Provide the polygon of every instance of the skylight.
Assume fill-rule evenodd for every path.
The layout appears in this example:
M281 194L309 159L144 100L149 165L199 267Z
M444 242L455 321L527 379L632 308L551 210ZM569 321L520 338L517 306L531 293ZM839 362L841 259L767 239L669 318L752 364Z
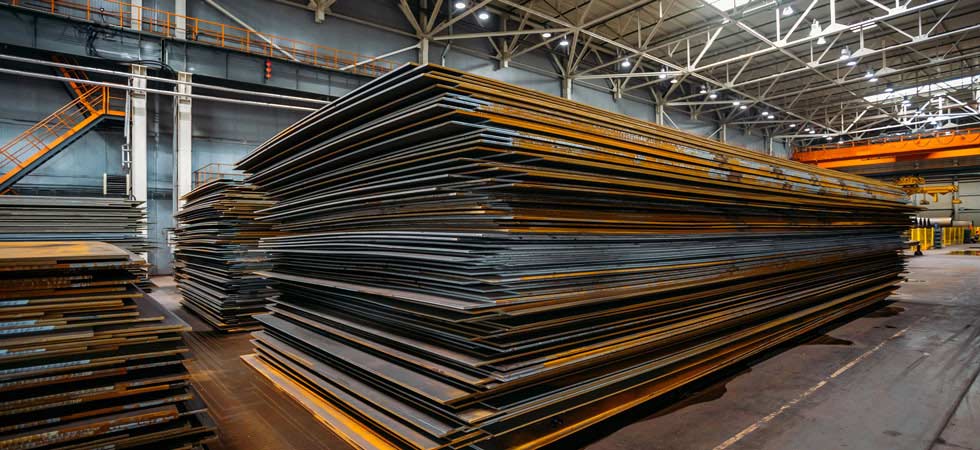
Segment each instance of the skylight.
M921 95L926 96L936 93L953 90L969 86L972 84L980 83L980 75L976 75L944 81L942 82L896 90L890 93L884 93L867 96L863 99L869 102L878 102L891 99L900 99L909 96Z
M750 3L756 0L707 0L706 3L720 10L725 11L730 11L738 7L740 7Z

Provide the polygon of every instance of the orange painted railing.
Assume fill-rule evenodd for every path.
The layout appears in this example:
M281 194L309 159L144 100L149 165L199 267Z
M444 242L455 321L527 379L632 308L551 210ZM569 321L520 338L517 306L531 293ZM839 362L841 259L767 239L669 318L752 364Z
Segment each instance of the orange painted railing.
M859 140L848 142L814 145L795 148L793 152L802 153L812 151L856 147L865 146L871 144L876 144L898 142L910 142L921 141L927 138L943 138L953 140L953 136L972 135L980 134L980 128L961 128L963 129L941 130L933 130L926 132L908 135L888 136L880 136L863 140Z
M823 145L798 149L794 152L793 159L827 168L834 168L891 163L908 160L938 159L980 155L980 128L953 130L938 130L928 133L906 136L881 137L848 143Z
M5 0L10 5L115 27L131 29L168 38L178 38L178 19L183 19L186 40L265 57L291 60L318 67L345 71L366 76L379 76L392 70L401 64L396 62L293 39L253 31L240 27L173 13L168 11L144 7L117 0L78 0L70 1L48 0Z
M194 171L192 181L193 189L213 181L222 179L241 180L244 178L244 174L236 170L234 164L215 163L211 163Z
M76 98L22 133L0 148L0 185L4 184L33 163L91 124L107 115L125 116L125 97L113 95L107 86L85 87Z

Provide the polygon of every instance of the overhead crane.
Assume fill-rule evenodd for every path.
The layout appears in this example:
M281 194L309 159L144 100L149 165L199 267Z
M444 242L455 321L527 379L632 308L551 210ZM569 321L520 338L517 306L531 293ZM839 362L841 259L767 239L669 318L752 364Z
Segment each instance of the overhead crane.
M904 161L939 159L975 156L980 156L980 129L938 131L928 134L881 138L846 143L803 148L794 152L793 159L825 168L839 169L849 167L892 163Z

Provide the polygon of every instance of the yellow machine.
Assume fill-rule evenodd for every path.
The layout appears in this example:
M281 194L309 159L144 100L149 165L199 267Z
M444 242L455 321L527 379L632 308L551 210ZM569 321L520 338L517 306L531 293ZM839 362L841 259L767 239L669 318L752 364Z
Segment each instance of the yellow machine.
M958 192L958 187L955 185L923 186L926 182L923 177L913 176L904 176L897 179L896 182L909 196L920 193L931 196L933 202L937 202L940 195L944 195L950 193ZM960 204L961 200L957 198L952 198L952 204ZM922 199L921 205L929 204L928 200Z

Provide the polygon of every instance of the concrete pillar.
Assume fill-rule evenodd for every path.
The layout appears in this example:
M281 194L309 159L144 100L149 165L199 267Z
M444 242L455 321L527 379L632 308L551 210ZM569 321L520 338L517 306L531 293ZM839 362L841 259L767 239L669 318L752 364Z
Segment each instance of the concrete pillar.
M419 51L419 64L426 65L424 64L429 64L429 54L430 48L429 43L429 39L425 37L420 39Z
M137 31L141 31L141 20L143 11L142 4L142 0L130 0L131 15L131 19L130 28Z
M175 38L179 40L185 40L187 35L186 25L186 14L187 16L186 0L175 0L174 6L175 20Z
M502 51L501 57L497 65L497 70L508 68L511 61L511 57L512 53L508 50Z
M721 123L720 126L719 136L720 140L723 144L728 142L727 135L727 131L728 127L727 123Z
M147 161L147 96L146 92L138 89L146 89L147 66L133 64L130 68L134 76L130 80L130 85L137 89L129 92L130 99L129 124L129 146L131 157L131 164L130 169L132 185L132 196L134 200L145 202L148 198Z
M570 99L572 98L572 79L567 77L561 78L561 95L563 98Z
M173 210L175 215L184 204L182 197L193 189L192 146L192 100L190 96L192 85L177 83L174 90L180 95L174 97L174 121L173 138L174 160L173 190L174 205ZM192 73L178 72L177 77L178 82L185 82L190 83L192 79Z

